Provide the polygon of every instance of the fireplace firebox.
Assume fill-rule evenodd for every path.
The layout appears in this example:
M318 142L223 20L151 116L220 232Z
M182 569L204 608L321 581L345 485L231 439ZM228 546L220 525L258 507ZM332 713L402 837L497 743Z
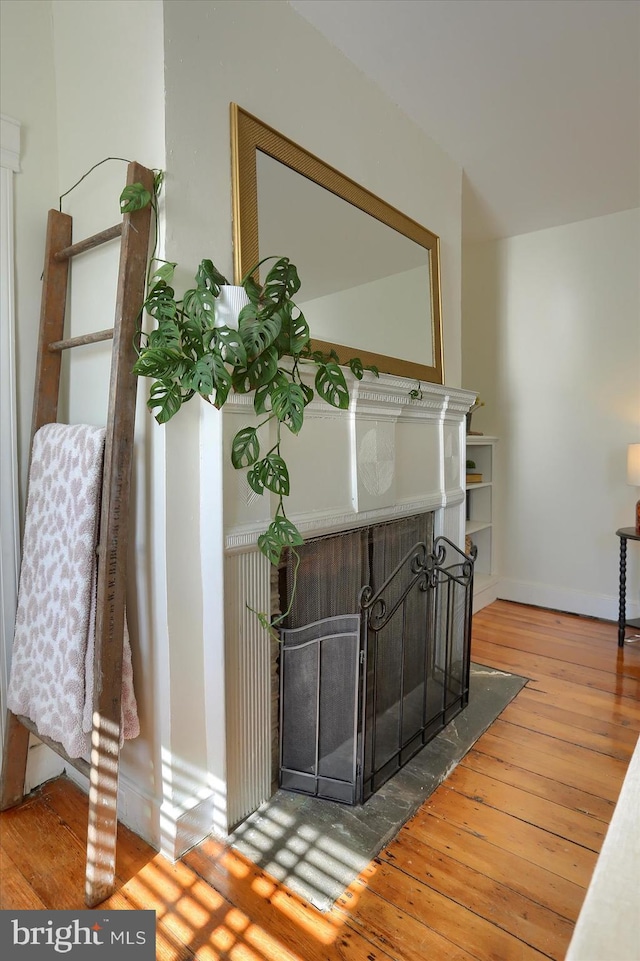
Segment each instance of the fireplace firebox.
M457 715L468 704L473 560L445 537L434 538L432 512L311 540L301 547L294 601L281 634L280 664L279 785L285 789L353 805L363 803ZM291 556L284 567L280 590L282 603L289 607L296 561Z

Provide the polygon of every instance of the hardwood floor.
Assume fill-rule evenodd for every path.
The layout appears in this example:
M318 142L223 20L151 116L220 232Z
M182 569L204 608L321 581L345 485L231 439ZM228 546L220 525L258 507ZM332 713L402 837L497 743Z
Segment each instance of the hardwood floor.
M528 961L563 958L640 728L640 645L618 650L616 625L498 601L474 618L472 657L478 663L527 676L531 680L435 793L326 914L322 915L238 854L211 838L172 865L123 827L119 834L116 894L102 906L109 909L153 908L158 918L157 958L163 960L228 958L237 961L426 961ZM82 909L86 826L86 800L69 780L62 778L48 784L18 808L0 815L0 908Z

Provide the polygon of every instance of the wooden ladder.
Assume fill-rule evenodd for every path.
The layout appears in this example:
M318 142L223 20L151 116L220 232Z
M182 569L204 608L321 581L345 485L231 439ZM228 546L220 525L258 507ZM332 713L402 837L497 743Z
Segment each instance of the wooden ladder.
M98 555L93 721L91 761L69 758L61 744L39 734L35 723L7 711L0 793L0 811L23 802L30 732L90 779L85 898L91 908L114 893L118 773L121 723L122 666L127 556L127 537L137 381L133 371L139 334L139 313L143 303L152 211L149 207L124 215L120 223L77 243L72 243L72 217L56 210L49 211L48 219L31 439L42 425L57 422L62 350L113 338L104 461ZM121 242L114 328L64 340L64 325L71 258L119 236ZM127 184L140 183L153 194L153 172L137 163L128 164Z

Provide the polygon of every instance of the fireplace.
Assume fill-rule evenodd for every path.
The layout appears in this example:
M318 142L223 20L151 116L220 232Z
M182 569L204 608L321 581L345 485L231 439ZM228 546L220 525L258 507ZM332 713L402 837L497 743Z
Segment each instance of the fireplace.
M281 633L279 730L280 734L279 785L285 789L349 804L363 803L462 710L468 701L473 561L445 537L433 538L433 513L426 513L313 540L299 549L300 562L291 557L285 566L281 589L282 601L288 609L297 565L297 582L291 610Z
M445 581L444 567L461 569L465 561L454 546L465 544L465 414L476 395L454 388L422 383L420 397L412 396L413 382L386 374L352 383L350 410L341 412L315 400L307 406L305 436L286 437L286 457L291 476L291 495L287 500L287 513L301 531L310 551L338 533L342 551L351 536L351 561L357 552L356 576L349 581L339 577L339 590L350 588L349 602L325 611L311 605L304 619L286 624L291 631L311 622L347 613L352 620L338 632L355 636L344 644L356 649L358 685L364 666L358 662L363 651L369 673L377 659L379 678L399 665L385 662L387 628L368 631L379 607L359 608L359 590L368 584L376 593L385 579L370 556L369 538L390 537L393 524L424 517L422 532L407 535L395 553L396 563L416 544L425 543L428 570L420 583L430 582L426 592L417 584L409 594L406 609L412 616L412 605L422 603L435 637L432 657L437 666L446 654L445 624L462 619L461 585ZM236 825L272 795L278 776L279 683L278 664L283 645L274 641L272 651L253 610L266 611L280 609L284 599L269 564L256 547L257 536L267 527L273 505L250 489L243 474L225 462L224 501L225 537L225 632L227 800L229 823ZM379 691L377 699L388 697L394 724L402 723L408 740L385 757L386 734L370 724L371 701L358 695L356 754L362 766L372 756L376 758L354 792L356 799L374 789L391 768L417 746L409 736L411 708L405 679L401 722L391 692ZM237 430L251 421L253 414L249 396L234 395L224 412L225 443L228 448ZM442 709L440 718L415 735L419 743L460 707L455 703ZM405 638L405 660L411 664L415 640L411 634ZM456 649L452 684L464 688L464 681L455 680L459 657ZM433 678L427 678L428 697L434 689ZM320 587L317 596L327 598L328 588ZM447 557L435 562L445 548ZM370 747L374 732L377 747ZM362 637L366 620L368 637ZM436 575L443 582L434 587ZM465 695L456 691L452 700ZM322 737L327 733L326 717Z

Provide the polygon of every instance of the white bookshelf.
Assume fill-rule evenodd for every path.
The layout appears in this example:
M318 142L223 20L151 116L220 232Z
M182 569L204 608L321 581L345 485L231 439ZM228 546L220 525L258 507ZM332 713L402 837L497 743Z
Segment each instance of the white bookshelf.
M477 555L474 574L474 597L473 606L474 612L494 601L497 596L498 577L495 565L494 498L495 492L495 448L498 438L484 435L466 435L466 459L475 461L476 471L482 474L482 481L467 484L467 515L465 532L477 548Z

